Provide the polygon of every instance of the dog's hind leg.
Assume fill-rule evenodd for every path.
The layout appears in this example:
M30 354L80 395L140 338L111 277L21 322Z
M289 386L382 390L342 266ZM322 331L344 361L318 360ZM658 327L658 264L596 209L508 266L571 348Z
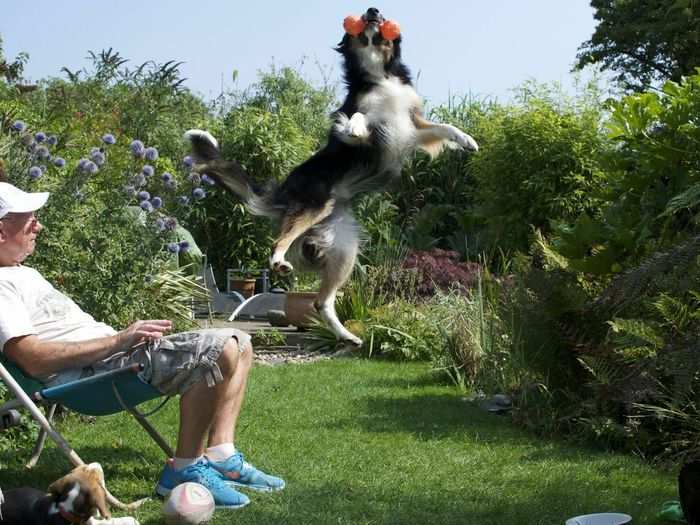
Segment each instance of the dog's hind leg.
M285 258L286 253L293 242L306 231L326 218L332 213L335 202L332 198L320 209L305 209L298 213L290 213L284 216L282 220L281 232L279 236L273 244L273 251L270 261L271 269L282 274L288 274L293 270L293 266Z
M348 343L358 346L362 345L362 340L355 336L344 327L338 318L335 308L335 302L337 291L348 280L352 273L359 248L358 227L353 218L346 214L340 223L336 225L334 244L328 248L324 254L323 266L321 270L321 286L315 304L316 309L321 317L333 331L341 342Z

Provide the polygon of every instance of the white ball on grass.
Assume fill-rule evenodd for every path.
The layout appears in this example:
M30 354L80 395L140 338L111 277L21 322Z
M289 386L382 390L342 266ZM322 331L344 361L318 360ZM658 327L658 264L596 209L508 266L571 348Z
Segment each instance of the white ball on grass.
M211 519L215 510L215 503L212 495L208 489L200 484L192 482L185 482L175 487L171 492L164 504L163 511L168 525L198 525Z

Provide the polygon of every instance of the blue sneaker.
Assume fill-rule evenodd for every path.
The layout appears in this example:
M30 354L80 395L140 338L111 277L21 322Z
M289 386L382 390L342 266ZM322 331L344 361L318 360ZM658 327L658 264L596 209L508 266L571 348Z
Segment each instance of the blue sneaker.
M204 459L179 471L174 470L171 461L167 461L156 487L156 493L161 496L167 497L175 486L184 482L196 482L206 487L212 494L217 508L227 508L231 509L240 508L251 502L248 497L229 486L225 478Z
M208 460L210 465L224 477L228 483L235 486L246 487L258 491L269 492L282 490L285 486L284 480L278 477L269 475L257 469L243 459L243 455L238 452L226 460L219 462Z

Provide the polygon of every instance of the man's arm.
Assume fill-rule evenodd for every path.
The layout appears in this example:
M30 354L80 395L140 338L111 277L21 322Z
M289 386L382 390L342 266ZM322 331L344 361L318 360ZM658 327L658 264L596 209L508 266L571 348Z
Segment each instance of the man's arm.
M172 322L165 320L138 321L114 335L77 342L43 341L34 335L22 336L11 339L5 344L4 352L7 357L21 368L24 372L33 377L45 377L65 369L86 367L119 351L128 349L144 341L160 338L172 328Z

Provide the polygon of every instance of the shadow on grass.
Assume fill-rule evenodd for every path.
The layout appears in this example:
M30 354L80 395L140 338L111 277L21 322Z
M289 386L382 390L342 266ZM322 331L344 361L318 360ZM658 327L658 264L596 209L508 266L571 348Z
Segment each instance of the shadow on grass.
M520 459L529 462L539 462L545 459L576 460L584 456L588 457L592 460L596 458L605 459L609 454L591 444L573 443L560 438L539 438L537 435L513 425L508 414L493 414L480 409L477 404L460 397L445 395L419 395L406 398L383 397L377 396L364 398L365 405L360 414L334 421L330 426L337 429L360 428L365 431L373 433L386 433L405 432L420 440L431 440L449 438L456 438L467 441L491 442L495 445L523 446L527 447L541 441L544 448L524 453Z
M511 437L519 433L509 426L507 417L490 414L482 411L472 403L453 395L421 395L404 398L372 396L364 398L365 408L359 416L363 430L379 433L400 431L422 436L429 430L431 439L438 437L448 437L455 434L466 435L478 435L485 439L505 437ZM340 426L346 425L357 426L359 417L355 416L336 422Z
M141 449L120 445L119 447L97 446L83 446L75 448L78 455L86 462L99 462L103 467L108 488L111 480L123 483L127 480L152 480L156 483L166 456ZM28 469L24 466L29 457L29 452L21 451L2 463L6 466L0 472L0 487L9 488L27 486L41 489L46 487L54 481L69 472L73 467L63 453L53 446L49 446L43 453L37 465L32 469ZM152 494L145 494L137 497L149 496Z

